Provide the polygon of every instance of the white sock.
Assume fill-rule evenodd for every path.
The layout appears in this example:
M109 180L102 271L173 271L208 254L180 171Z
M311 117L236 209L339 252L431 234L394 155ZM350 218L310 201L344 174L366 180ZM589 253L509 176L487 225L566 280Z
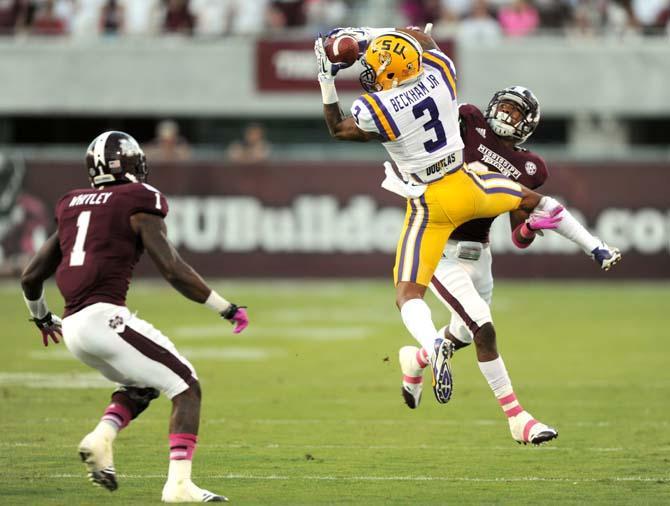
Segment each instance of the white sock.
M170 460L167 480L168 482L172 481L176 482L191 481L192 460L186 459L180 460Z
M500 355L497 359L486 362L478 362L479 368L489 385L495 396L499 399L508 395L513 392L511 381L501 356Z
M427 352L429 356L434 352L434 342L439 336L436 328L432 321L431 310L424 300L420 299L411 299L404 304L401 309L401 316L405 325L408 330Z
M113 442L116 438L118 434L119 430L118 425L110 421L106 420L101 420L96 427L93 432L105 439L109 439Z
M582 225L576 220L569 210L565 208L560 215L562 219L558 226L554 231L564 237L580 246L585 252L589 253L594 249L600 246L602 242L594 236ZM536 209L549 212L561 204L551 197L544 196L538 205Z

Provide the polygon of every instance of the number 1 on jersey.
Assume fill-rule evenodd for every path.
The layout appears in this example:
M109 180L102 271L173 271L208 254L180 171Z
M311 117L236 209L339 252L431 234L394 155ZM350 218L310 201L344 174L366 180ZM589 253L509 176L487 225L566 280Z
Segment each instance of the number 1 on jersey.
M82 211L77 218L77 233L74 245L70 255L70 259L69 266L81 266L84 264L86 253L84 249L88 229L90 222L91 210L86 211Z

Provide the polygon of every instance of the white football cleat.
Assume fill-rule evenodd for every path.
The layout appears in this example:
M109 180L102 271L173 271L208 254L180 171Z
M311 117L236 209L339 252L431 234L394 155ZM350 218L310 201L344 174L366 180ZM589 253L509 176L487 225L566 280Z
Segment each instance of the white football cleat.
M180 480L178 481L169 481L165 483L162 493L162 502L171 503L195 502L199 503L204 502L228 502L228 498L198 487L190 480Z
M555 429L544 424L536 420L527 411L523 411L517 415L508 419L511 435L518 443L539 445L558 437L558 433Z
M420 351L419 347L411 346L405 346L399 349L399 363L403 374L402 389L402 396L407 406L411 409L415 409L419 406L421 399L423 387L423 369L417 359L417 355Z
M85 436L80 443L78 449L79 454L82 461L85 465L88 473L89 480L95 485L101 486L110 491L115 491L118 487L113 460L112 439L94 431Z
M603 270L608 271L613 266L621 260L622 256L618 248L613 248L601 241L601 245L591 251L591 258L598 263Z

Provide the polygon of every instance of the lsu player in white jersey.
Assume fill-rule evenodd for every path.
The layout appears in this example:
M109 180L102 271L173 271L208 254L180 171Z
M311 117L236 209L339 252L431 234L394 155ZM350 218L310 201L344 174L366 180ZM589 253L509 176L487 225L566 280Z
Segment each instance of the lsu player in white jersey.
M335 85L335 75L345 65L328 61L320 36L315 42L325 119L331 134L335 139L364 142L374 140L381 141L400 171L398 192L407 198L407 212L397 249L394 270L396 301L405 326L426 352L431 364L434 394L439 403L448 403L452 392L451 357L455 348L451 341L440 336L432 320L430 309L423 299L451 232L460 225L475 218L494 217L513 210L559 214L561 219L556 231L588 250L605 270L621 258L618 250L609 248L583 228L557 201L534 192L498 173L474 173L463 162L463 141L459 132L455 69L452 62L427 34L411 29L358 29L338 29L330 34L337 36L345 34L355 36L363 53L361 62L365 68L361 75L361 84L366 92L353 103L350 117L343 116ZM492 362L485 375L490 384L498 385L497 391L504 392L507 373L493 345L488 353L478 357L479 362ZM490 323L482 326L474 337L476 341L495 342L495 333ZM522 437L531 442L548 428L538 423Z

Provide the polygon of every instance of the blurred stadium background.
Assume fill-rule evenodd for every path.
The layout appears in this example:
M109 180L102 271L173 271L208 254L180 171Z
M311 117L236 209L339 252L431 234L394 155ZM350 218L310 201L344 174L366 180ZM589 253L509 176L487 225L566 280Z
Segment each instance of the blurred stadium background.
M460 100L484 107L495 90L517 83L532 88L541 101L542 123L528 145L548 159L551 175L545 190L572 205L598 235L621 248L627 258L610 278L670 277L670 220L667 193L670 182L670 101L667 94L670 72L669 0L167 0L0 0L0 136L2 200L0 210L0 269L4 275L14 276L52 227L51 210L56 197L69 187L84 184L83 150L98 133L111 128L130 132L145 146L152 171L151 181L171 197L171 234L189 260L210 276L386 276L389 272L403 205L379 188L385 151L378 145L339 144L329 138L323 121L311 47L314 35L335 26L394 26L434 24L434 35L457 62ZM499 219L492 243L497 254L496 276L577 277L602 275L563 240L551 236L522 254L510 244L504 221ZM358 89L356 69L339 78L342 104L348 108Z
M227 296L250 306L252 326L236 338L206 311L182 299L163 282L134 282L128 305L168 334L198 369L205 393L201 444L195 466L199 483L245 504L670 504L667 436L669 391L667 311L670 307L670 99L670 0L0 0L0 279L0 304L4 360L0 373L5 438L0 444L0 502L7 504L96 504L104 494L87 485L73 449L104 407L111 386L56 345L43 350L19 295L18 272L53 228L53 203L68 189L85 185L84 149L103 130L121 129L134 135L147 151L151 182L169 196L169 232L183 255ZM379 188L385 151L380 145L339 144L329 138L324 122L312 48L314 35L335 26L407 26L434 22L434 35L457 63L460 101L485 107L494 92L513 83L530 87L540 99L543 120L528 145L549 160L550 178L544 190L566 202L599 236L624 252L623 262L607 274L562 239L549 233L523 253L511 244L505 219L497 220L492 239L495 277L520 279L496 283L494 314L502 348L517 391L534 415L558 427L562 438L541 450L516 446L468 348L455 359L456 395L448 408L437 407L428 391L421 409L411 413L400 403L397 348L411 341L394 310L390 275L404 204ZM118 504L144 504L157 499L166 461L163 435L170 404L161 398L120 440L115 461L124 481L113 499ZM338 76L341 102L346 109L358 93L357 71ZM49 302L56 312L63 307L53 284L48 285ZM436 322L445 323L449 314L431 301ZM156 277L156 270L144 259L138 275Z

